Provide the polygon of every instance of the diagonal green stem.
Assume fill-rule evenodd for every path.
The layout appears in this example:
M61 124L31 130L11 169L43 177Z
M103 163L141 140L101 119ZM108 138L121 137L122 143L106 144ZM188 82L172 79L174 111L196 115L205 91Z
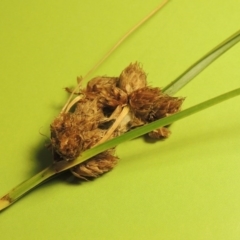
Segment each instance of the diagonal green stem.
M12 204L29 191L33 189L35 187L42 183L46 180L55 175L56 175L56 170L55 170L53 165L52 165L48 167L35 175L29 179L23 182L14 188L0 199L0 210L1 210L7 207Z
M240 30L234 34L227 39L212 50L195 63L191 66L183 73L176 79L165 87L163 90L166 94L171 95L173 95L182 88L188 83L197 75L201 72L215 60L224 53L240 41Z

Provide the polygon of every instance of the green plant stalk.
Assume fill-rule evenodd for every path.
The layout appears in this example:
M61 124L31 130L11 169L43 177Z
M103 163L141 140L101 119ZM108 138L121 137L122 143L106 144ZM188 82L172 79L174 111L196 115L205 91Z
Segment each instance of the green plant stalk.
M56 175L56 171L54 170L53 165L52 165L48 167L35 175L27 180L23 182L14 188L7 194L0 199L0 211L5 208L7 207L16 201L36 186L42 183L46 180L55 175Z
M25 181L14 188L7 194L0 199L0 211L4 209L9 206L15 202L21 197L28 192L38 185L42 183L61 172L69 169L106 150L115 147L120 144L126 141L136 138L149 132L157 128L165 126L196 113L210 107L234 97L240 95L240 88L234 90L221 95L201 103L182 111L175 114L153 122L143 126L130 131L122 135L83 152L82 155L73 161L68 162L64 161L53 164L47 168L37 174L31 178Z
M164 92L169 95L173 95L186 85L188 83L208 66L220 56L240 41L240 30L239 30L212 50L187 69L187 70L178 77L164 88L163 87L163 92Z

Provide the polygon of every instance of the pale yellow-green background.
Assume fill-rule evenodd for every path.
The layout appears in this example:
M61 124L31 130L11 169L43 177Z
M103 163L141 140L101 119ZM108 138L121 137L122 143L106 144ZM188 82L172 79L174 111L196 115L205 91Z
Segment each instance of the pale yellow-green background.
M66 181L67 175L51 181L36 189L5 211L0 213L0 239L98 239L102 240L119 239L209 240L240 240L240 109L239 98L236 98L176 123L172 128L173 133L169 140L153 144L147 143L140 139L122 144L116 149L121 161L113 171L95 181L81 184L72 184ZM44 148L48 138L42 135L49 135L49 124L58 113L67 96L62 88L75 85L76 76L86 73L101 57L125 32L159 4L158 0L141 1L133 0L114 1L110 0L92 1L70 0L19 1L0 0L0 98L1 106L0 121L1 151L0 170L0 195L4 194L14 186L31 176L51 162L51 154ZM240 0L229 1L217 0L181 1L173 0L166 7L125 42L99 69L96 74L117 75L131 62L140 61L148 74L148 78L151 85L162 87L175 78L195 61L223 40L239 29L240 23ZM240 86L240 45L236 45L192 82L178 93L186 98L184 108Z

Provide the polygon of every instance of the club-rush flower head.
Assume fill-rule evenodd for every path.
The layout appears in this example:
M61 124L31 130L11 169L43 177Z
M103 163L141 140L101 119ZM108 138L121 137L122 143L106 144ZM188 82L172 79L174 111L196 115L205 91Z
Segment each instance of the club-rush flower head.
M51 125L51 144L54 155L54 161L64 160L71 161L75 159L84 151L102 142L120 135L132 129L149 123L177 112L180 108L184 98L171 97L163 93L160 88L154 88L147 85L147 75L143 70L139 63L132 63L123 70L119 77L95 77L89 81L86 88L81 90L81 97L69 112L62 113L55 119ZM89 178L96 177L112 169L117 164L117 157L114 156L114 149L110 149L73 168L71 173L80 178ZM160 139L168 137L170 133L168 127L163 127L150 132L149 136L155 139Z

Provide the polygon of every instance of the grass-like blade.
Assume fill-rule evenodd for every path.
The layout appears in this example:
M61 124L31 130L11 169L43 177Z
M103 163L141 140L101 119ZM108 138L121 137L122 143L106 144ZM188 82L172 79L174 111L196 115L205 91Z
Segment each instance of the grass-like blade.
M225 52L233 46L240 41L240 30L238 31L216 47L211 51L204 56L190 67L183 73L172 82L166 86L162 91L169 95L173 95L177 92L188 83L197 75L202 71L215 60Z

